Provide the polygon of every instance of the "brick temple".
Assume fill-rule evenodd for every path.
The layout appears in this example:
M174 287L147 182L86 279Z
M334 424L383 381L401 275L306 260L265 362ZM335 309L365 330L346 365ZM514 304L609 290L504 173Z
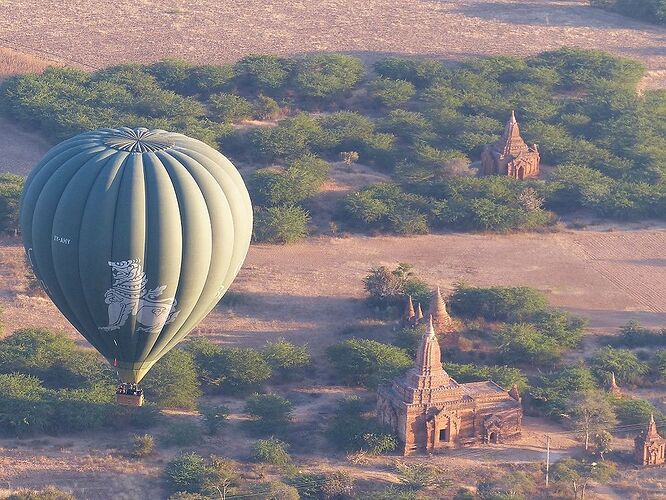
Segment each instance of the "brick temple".
M536 144L528 146L522 138L514 112L512 112L511 117L507 123L502 138L495 143L485 145L482 155L480 175L500 175L513 177L517 179L524 179L538 176L540 171L540 155Z
M436 451L474 442L495 443L504 442L520 435L522 418L521 398L515 385L508 393L492 381L477 382L460 384L450 377L442 366L440 346L434 328L432 316L428 315L428 327L421 339L414 366L402 377L395 380L391 386L381 386L378 391L377 413L379 421L391 427L401 440L403 455Z
M653 415L651 415L647 428L643 431L635 439L635 446L634 455L637 462L642 465L660 465L666 463L666 440L658 433L655 420Z

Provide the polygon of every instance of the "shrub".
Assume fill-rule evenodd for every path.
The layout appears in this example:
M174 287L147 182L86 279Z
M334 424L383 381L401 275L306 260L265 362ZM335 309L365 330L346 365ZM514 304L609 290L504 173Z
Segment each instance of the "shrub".
M660 349L655 352L653 359L651 361L651 365L657 377L663 381L666 381L666 349Z
M264 351L264 356L267 362L271 365L274 374L279 376L282 380L287 380L303 374L312 364L312 357L307 345L299 346L289 342L282 338L274 342L267 342Z
M612 400L617 417L622 425L647 425L651 414L658 419L664 418L660 411L653 405L649 401L641 399L635 399L621 398Z
M142 385L148 397L152 399L160 407L191 409L196 408L198 398L202 395L193 357L191 353L180 349L172 349L156 363L144 379Z
M287 206L276 206L264 208L259 208L255 213L254 231L253 234L255 241L264 243L279 244L285 244L294 243L303 239L307 236L308 232L307 227L310 221L310 216L308 212L299 206Z
M207 464L203 457L193 452L180 455L166 465L164 473L168 487L171 492L187 492L198 493L205 489L206 485L216 478L215 470Z
M192 340L187 344L186 349L192 353L200 377L203 383L210 388L220 387L231 392L240 393L253 390L269 379L272 373L270 366L264 359L260 352L249 348L222 348L205 339L200 338Z
M242 97L233 94L223 93L219 93L209 96L209 104L213 119L222 122L235 122L250 118L253 113L253 107L251 103Z
M288 478L287 483L297 488L301 498L306 499L317 499L322 497L322 489L326 479L326 475L315 473L300 473L295 474Z
M353 88L362 78L364 71L363 65L359 58L340 54L321 54L307 56L298 61L295 73L294 84L296 91L307 98L330 99Z
M256 461L276 465L285 465L291 462L291 458L288 452L288 444L278 439L272 437L268 439L261 439L255 442L253 446L253 456Z
M26 328L18 330L0 341L0 372L11 372L18 371L36 376L48 387L71 387L75 388L89 386L95 383L108 383L112 381L110 370L106 365L102 363L98 355L91 351L84 351L76 348L76 344L62 335L45 329Z
M526 287L499 287L481 288L458 285L449 300L451 311L456 315L470 319L482 318L488 321L523 321L532 319L536 314L545 310L548 305L546 297L540 291Z
M337 375L344 383L374 388L383 383L388 382L405 371L411 366L412 362L407 353L403 350L389 344L384 344L371 340L352 338L331 346L327 350L327 355Z
M197 423L184 421L179 421L172 424L167 428L167 432L163 439L164 444L167 446L176 446L180 447L187 446L193 446L199 444L203 441L202 429Z
M416 463L409 464L407 463L399 462L395 464L399 482L406 487L413 490L420 490L435 486L447 486L451 482L442 478L442 472L433 465Z
M254 420L249 423L252 429L256 432L261 434L270 433L279 433L285 430L291 420L293 407L292 403L288 400L276 394L255 394L248 399L245 406L245 412L251 415Z
M230 412L229 408L223 405L205 404L199 403L198 409L203 418L205 427L210 435L216 435L223 423L224 425Z
M521 392L525 391L528 386L528 381L526 376L520 369L506 366L491 366L468 364L445 363L445 369L457 382L467 382L491 380L507 390L515 384Z
M155 445L153 436L149 434L144 434L142 435L134 435L132 438L132 456L136 458L141 458L152 455L154 452Z
M649 370L649 368L647 364L638 360L636 354L629 350L623 349L617 349L610 347L605 347L598 350L589 361L592 371L599 380L605 380L608 375L613 372L619 384L633 384L640 383Z
M660 345L666 345L666 330L657 330L657 331L642 327L638 321L630 321L627 324L620 328L621 342L627 346L632 347L640 347Z
M429 302L431 293L426 283L422 280L412 271L413 265L406 263L400 263L392 270L385 266L371 268L368 275L363 280L364 287L369 296L368 301L371 306L383 308L394 307L402 308L408 295L416 302L420 302L424 305Z
M229 64L223 65L203 65L193 67L189 72L189 77L187 83L188 92L208 95L228 89L234 76L233 66Z
M268 483L259 483L250 485L248 495L256 496L256 498L260 498L263 500L298 500L301 498L297 488L279 481L272 481Z
M0 231L10 232L16 235L19 230L19 224L18 220L19 214L19 203L25 180L25 178L11 173L0 173Z
M563 350L556 340L542 333L533 325L526 323L518 323L514 324L508 324L504 326L494 334L494 339L502 360L508 363L525 363L537 365L552 365L559 359Z
M260 91L267 94L274 94L280 91L284 86L289 76L291 63L286 59L271 55L249 55L237 62L234 66L234 71L238 85L244 87L248 87L256 91Z
M270 97L262 95L259 95L254 105L254 115L257 119L264 120L273 120L278 118L282 114L282 110L279 104L275 100Z
M322 142L323 131L318 121L306 114L301 113L293 117L281 120L276 127L264 127L251 129L247 136L248 143L254 156L261 161L271 163L285 161L293 161L309 153Z
M36 377L20 373L0 374L0 432L7 435L20 435L43 432L48 429L50 424L51 410L43 400L47 391Z
M348 473L341 471L337 471L326 475L321 490L322 494L325 499L336 499L340 500L353 498L354 484L354 480Z
M571 367L565 367L559 370L540 376L535 384L529 390L534 405L544 413L548 415L559 417L566 412L567 402L574 393L593 390L597 388L597 383L590 370L586 367L575 366Z
M394 80L382 78L378 78L369 83L369 95L376 100L382 105L389 107L396 107L410 100L415 95L415 89L413 83L403 80Z

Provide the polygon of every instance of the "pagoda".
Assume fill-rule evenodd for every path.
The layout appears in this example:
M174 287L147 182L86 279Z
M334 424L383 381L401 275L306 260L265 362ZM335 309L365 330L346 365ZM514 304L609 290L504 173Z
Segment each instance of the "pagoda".
M538 176L540 171L540 154L536 144L528 146L521 137L518 123L513 110L505 128L502 138L493 144L486 144L482 153L480 175L502 175L516 178L520 180Z

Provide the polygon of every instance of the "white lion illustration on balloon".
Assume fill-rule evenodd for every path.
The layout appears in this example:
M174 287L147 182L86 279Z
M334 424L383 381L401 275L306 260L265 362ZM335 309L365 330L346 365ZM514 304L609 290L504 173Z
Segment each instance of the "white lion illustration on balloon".
M163 326L174 321L178 315L180 311L175 309L178 301L174 298L159 298L166 288L166 284L147 290L147 278L142 268L140 259L108 262L113 274L113 284L105 293L105 302L108 306L108 314L109 322L108 326L98 328L103 331L112 331L120 329L131 315L136 317L136 321L141 325L136 331L153 332L159 332Z

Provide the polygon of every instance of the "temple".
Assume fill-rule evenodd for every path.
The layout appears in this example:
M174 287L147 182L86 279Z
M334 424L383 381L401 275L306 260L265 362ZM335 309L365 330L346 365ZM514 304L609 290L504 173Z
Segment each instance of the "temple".
M512 112L510 120L507 122L503 136L500 140L492 144L488 144L483 148L480 175L501 175L513 177L517 179L524 179L538 176L540 171L540 155L536 144L528 146L522 138L514 112Z
M623 395L621 390L619 386L617 385L615 377L614 372L611 372L611 375L608 387L608 391L611 395L612 396L618 398L622 396Z
M494 443L503 442L520 435L522 419L521 399L516 386L507 392L492 381L459 384L443 369L439 344L435 331L432 315L428 315L428 327L421 339L414 366L402 377L395 380L391 386L381 386L378 391L377 414L380 422L391 427L400 438L403 455L435 451L475 442Z
M635 439L635 445L634 456L637 462L642 465L660 465L666 463L665 452L666 454L666 440L659 435L653 415L652 414L646 430L642 431Z

